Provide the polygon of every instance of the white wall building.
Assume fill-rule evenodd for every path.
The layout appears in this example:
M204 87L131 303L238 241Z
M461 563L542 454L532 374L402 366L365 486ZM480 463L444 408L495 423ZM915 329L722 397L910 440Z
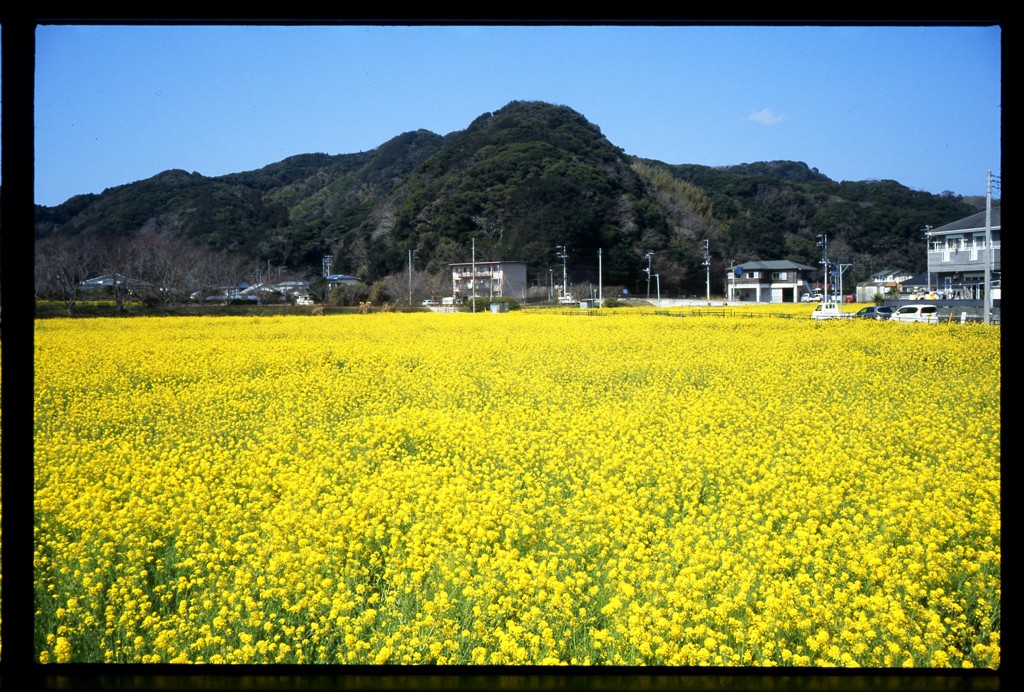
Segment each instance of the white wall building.
M999 205L991 208L990 224L986 229L986 212L982 212L928 231L927 271L935 276L937 283L931 288L949 297L972 299L983 299L985 291L984 279L987 266L993 282L1001 281L1001 215ZM991 237L991 248L988 244L987 237Z
M812 292L815 268L787 260L769 261L753 260L729 267L726 279L727 301L741 300L762 303L787 303L798 302L802 293Z
M475 295L482 299L505 297L525 301L527 286L527 263L520 261L481 261L473 263L455 263L451 265L452 275L453 296L462 300L470 299L474 294L474 277L475 279Z

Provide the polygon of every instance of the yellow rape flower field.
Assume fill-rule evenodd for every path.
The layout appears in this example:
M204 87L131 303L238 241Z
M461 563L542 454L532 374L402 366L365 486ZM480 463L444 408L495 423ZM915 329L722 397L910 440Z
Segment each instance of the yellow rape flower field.
M996 326L738 317L676 317L611 310L601 318L525 310L510 313L36 320L35 328L35 649L39 662L476 664L999 668L1001 622L1000 332Z

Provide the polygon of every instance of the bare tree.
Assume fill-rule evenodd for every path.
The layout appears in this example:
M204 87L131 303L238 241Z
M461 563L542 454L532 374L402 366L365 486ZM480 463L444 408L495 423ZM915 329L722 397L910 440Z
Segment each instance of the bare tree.
M190 293L202 284L197 272L203 252L184 240L158 235L139 236L140 260L142 278L135 287L147 303L169 306L186 299Z
M221 253L208 248L200 247L192 247L192 254L194 260L185 277L185 291L182 295L183 298L190 298L195 294L201 295L209 292L216 286L228 283L221 281L222 275L220 264L222 260Z
M253 294L256 298L258 306L262 304L273 297L273 291L269 287L271 279L271 269L268 263L257 260L247 264L246 275L248 281L252 288Z
M422 272L421 275L422 298L440 299L442 297L451 295L453 290L452 279L451 272ZM414 272L414 281L418 274Z
M130 239L121 239L99 246L97 253L97 261L99 270L110 277L111 282L109 290L118 312L123 314L127 302L130 297L136 294L136 285L142 269L141 260L141 242L136 238Z
M63 238L50 237L37 241L35 251L35 298L54 296L64 303L67 314L72 314L75 306L81 297L82 282L89 278L97 265L95 246L91 240L80 237Z
M431 273L427 271L415 270L410 275L409 271L393 273L381 280L387 294L394 303L416 305L429 298L436 298L449 295L452 289L450 275L446 276L442 273Z
M237 294L245 281L245 258L237 253L227 251L218 253L212 259L212 274L215 286L231 287L233 294Z

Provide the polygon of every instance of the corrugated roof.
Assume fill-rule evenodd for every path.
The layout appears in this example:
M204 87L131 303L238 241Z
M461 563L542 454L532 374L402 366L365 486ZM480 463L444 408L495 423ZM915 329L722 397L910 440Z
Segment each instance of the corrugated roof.
M929 274L927 273L922 273L901 282L904 288L909 287L930 285L937 287L937 274L932 272L929 279Z
M897 268L888 268L878 272L876 272L871 276L878 278L880 278L892 275L906 275L907 271L903 269Z
M743 267L744 271L757 270L768 270L772 271L783 270L807 270L816 271L816 267L805 265L787 260L772 260L768 261L756 260L738 263L734 266Z
M986 220L986 212L982 211L972 215L931 230L931 233L940 233L984 229ZM991 210L991 224L993 228L1000 228L1000 206L994 206Z

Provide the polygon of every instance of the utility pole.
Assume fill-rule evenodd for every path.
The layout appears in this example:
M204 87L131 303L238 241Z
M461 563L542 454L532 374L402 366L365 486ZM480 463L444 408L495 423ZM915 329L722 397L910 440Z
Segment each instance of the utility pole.
M660 274L653 274L656 281L657 291L657 300L658 308L662 307L661 306L660 289Z
M332 262L333 258L332 255L328 254L323 256L322 263L322 268L323 276L326 277L331 275Z
M837 269L840 301L839 306L839 312L842 314L845 301L845 296L843 295L842 280L842 275L844 271L854 265L851 264L845 264L837 263Z
M475 257L475 237L472 240L472 268L471 272L472 290L472 299L473 303L471 312L476 313L476 280Z
M600 248L598 249L599 271L599 280L598 303L598 307L603 307L603 288L602 265L602 249Z
M408 290L409 294L409 305L412 306L412 273L413 259L416 253L416 251L410 248L409 253L409 286Z
M986 233L986 257L984 279L985 300L984 305L984 324L990 324L993 304L991 293L992 271L994 264L994 252L991 228L991 209L993 178L991 171L988 171L986 189L986 219L985 223Z
M651 268L651 261L653 256L653 252L647 252L644 256L647 261L647 266L645 270L647 275L647 298L649 301L650 295Z
M704 239L704 259L703 264L706 271L706 299L709 306L710 304L710 268L709 247L709 243L708 239Z
M824 271L824 282L823 303L828 303L828 278L829 266L827 256L827 236L824 234L818 234L818 244L823 250L822 258L819 262L823 265Z
M984 311L984 324L990 324L991 320L992 301L991 296L991 270L993 253L992 248L991 225L991 198L992 176L991 171L987 172L986 193L986 219L985 223L986 233L986 257L984 277L985 294Z
M930 281L931 273L931 268L930 263L928 260L928 255L930 251L930 244L932 225L927 225L923 228L926 242L926 275L927 293L931 294L931 285Z
M558 251L555 256L562 260L563 266L563 275L562 294L563 296L567 295L567 267L566 263L568 255L567 254L566 246L563 245L555 247Z

